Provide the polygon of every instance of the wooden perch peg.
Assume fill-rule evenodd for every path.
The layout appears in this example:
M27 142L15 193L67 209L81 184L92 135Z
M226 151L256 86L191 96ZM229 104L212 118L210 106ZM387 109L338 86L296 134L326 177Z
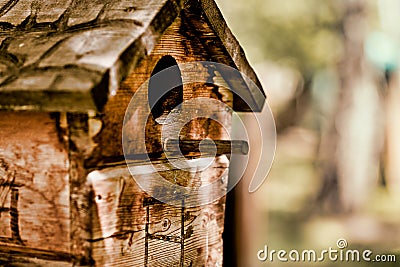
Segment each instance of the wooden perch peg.
M169 139L164 140L164 150L166 153L175 154L181 153L185 156L193 153L199 153L207 155L213 154L217 155L230 154L238 154L247 155L249 151L249 146L247 141L239 140L213 140L209 139L197 140L187 140Z

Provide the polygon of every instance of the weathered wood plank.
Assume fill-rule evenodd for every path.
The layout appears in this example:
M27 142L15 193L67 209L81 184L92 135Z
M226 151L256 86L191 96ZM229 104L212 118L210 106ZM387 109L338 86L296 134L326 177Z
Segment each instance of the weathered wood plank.
M99 71L103 73L114 64L116 59L120 56L121 52L128 48L126 47L136 40L140 35L142 31L138 26L130 23L125 23L124 25L108 26L96 28L73 35L64 41L63 44L52 50L44 59L40 60L38 67L43 68L45 67L56 66L60 67L68 65L72 65L81 66Z
M21 255L29 256L30 247L49 252L43 253L43 258L49 253L64 255L69 255L69 229L70 225L69 216L69 193L67 164L68 160L66 148L59 138L55 120L45 113L9 112L1 111L0 116L0 189L0 251L7 247L18 249Z
M71 211L70 215L71 221L70 225L71 241L69 244L71 249L71 253L74 257L74 264L80 266L89 266L93 264L92 253L92 246L90 242L92 238L92 222L91 217L92 199L92 190L86 179L88 170L85 167L85 163L90 156L95 145L92 140L93 135L101 128L96 125L98 121L91 114L75 113L67 113L65 119L68 130L69 150L69 162L70 166L69 173L70 203Z
M7 52L10 54L15 56L19 59L21 59L19 63L22 68L30 66L36 63L48 53L48 51L59 44L59 42L69 37L67 34L54 35L45 37L37 32L31 33L25 33L25 34L13 37L13 41L8 44L7 48ZM17 69L11 74L18 76Z
M106 86L101 86L101 76L99 73L88 70L84 71L75 67L71 67L66 69L54 68L46 68L46 70L28 70L20 74L19 78L14 79L0 89L1 93L0 102L0 109L44 110L51 111L79 111L96 110L98 106L101 106L104 101L104 95L106 95ZM90 86L100 82L99 88L90 89ZM93 99L91 93L99 92L97 96ZM43 91L43 87L48 89Z
M74 0L43 0L38 2L38 11L36 15L36 22L39 23L52 23L58 20L71 4Z
M14 267L18 266L19 267L40 267L44 266L49 267L71 267L73 266L71 262L57 260L41 259L36 256L38 255L32 254L32 256L24 256L19 254L18 252L12 251L11 253L9 252L4 253L0 252L0 266Z
M110 1L109 7L105 8L103 12L98 17L99 21L122 20L130 20L134 21L139 25L144 25L149 24L155 13L161 8L163 3L159 1L155 0L147 0L149 1L141 0L135 0L131 1L127 0L123 0L119 1Z
M72 266L70 262L71 260L71 254L63 252L46 250L21 246L11 246L2 244L0 247L0 265L2 260L8 265L17 263L19 259L25 258L28 262L34 263L36 258L37 259L41 260L45 263L52 265L58 264L68 266ZM3 259L4 254L8 254L8 260Z
M106 3L111 1L97 0L76 0L72 2L70 9L68 13L68 17L67 26L70 27L76 25L86 23L95 20Z
M0 22L3 22L13 24L11 25L17 26L21 24L25 20L33 13L35 12L35 5L33 0L9 0L3 7L0 12Z
M2 16L11 8L17 3L17 1L3 0L1 0L0 3L0 16Z
M88 178L93 187L96 206L93 228L93 244L94 258L99 266L143 266L146 261L148 266L211 266L222 265L222 240L224 204L224 198L205 206L193 206L184 209L155 201L148 203L149 196L132 180L131 173L138 167L136 176L142 176L151 184L156 184L154 179L160 179L151 167L146 175L146 164L130 167L131 172L125 167L116 167L90 173ZM215 164L197 175L187 173L183 170L175 170L160 162L152 166L163 176L172 182L176 179L178 183L193 187L197 183L206 184L220 178L222 169L226 171L227 165L226 161L217 160ZM202 201L210 196L202 195L191 195L187 201ZM221 190L226 190L226 178L224 183L220 183ZM182 236L186 237L181 245ZM170 174L175 172L174 179ZM215 192L207 192L211 195ZM189 181L194 179L199 181ZM182 261L183 265L178 264Z

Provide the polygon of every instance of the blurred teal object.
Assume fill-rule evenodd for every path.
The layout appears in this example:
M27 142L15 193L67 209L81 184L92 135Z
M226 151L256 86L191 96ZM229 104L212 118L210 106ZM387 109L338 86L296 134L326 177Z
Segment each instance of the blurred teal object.
M365 50L367 58L376 66L384 71L393 71L397 69L399 64L400 58L400 45L398 41L397 41L389 35L383 32L377 31L370 33L366 39Z

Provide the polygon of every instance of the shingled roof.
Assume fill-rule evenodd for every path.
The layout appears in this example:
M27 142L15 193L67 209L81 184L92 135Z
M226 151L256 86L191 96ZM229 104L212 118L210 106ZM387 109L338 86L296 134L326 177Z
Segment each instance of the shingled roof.
M126 77L129 71L147 54L151 51L165 30L186 6L188 2L198 1L203 13L218 36L238 69L249 77L258 85L260 84L254 72L248 63L241 48L224 21L221 14L213 0L64 0L10 0L0 2L0 80L0 109L44 110L49 111L70 111L99 110L107 101L110 84L117 84ZM257 106L261 108L265 95L261 92L252 92Z

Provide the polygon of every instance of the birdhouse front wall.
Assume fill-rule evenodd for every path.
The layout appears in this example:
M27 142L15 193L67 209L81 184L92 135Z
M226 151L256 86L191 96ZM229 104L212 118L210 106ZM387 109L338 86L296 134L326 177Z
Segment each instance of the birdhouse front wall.
M210 60L216 56L228 60L224 53L209 55L202 44L193 34L185 17L178 17L174 23L167 29L150 54L144 58L123 82L114 95L110 97L101 117L102 127L98 134L92 138L97 143L92 155L98 159L88 174L87 180L92 188L94 200L92 220L92 259L100 266L126 266L127 262L137 266L222 266L222 261L225 197L212 199L216 194L225 195L229 160L225 154L216 156L211 166L204 170L180 169L170 164L165 157L161 135L163 124L158 122L154 114L140 107L130 107L123 126L124 117L132 97L139 98L138 102L147 102L148 90L158 90L150 86L139 92L161 61L167 57L173 58L177 64L189 62ZM231 113L229 109L210 105L189 107L194 114L196 109L212 109L219 122L206 118L195 118L180 129L177 139L200 140L207 138L218 140L225 140L229 139ZM157 181L160 177L178 185L193 187L212 183L222 178L217 189L190 200L209 204L203 205L192 203L191 207L183 208L159 202L148 194L157 195ZM232 94L228 89L209 84L196 82L185 84L180 88L183 102L199 97L221 101L232 107ZM214 75L205 69L183 69L181 75L193 80L212 80ZM121 163L123 127L130 127L123 133L130 142L124 152L133 155L133 159L127 161L131 172ZM145 192L132 178L132 171L134 176L155 185L151 192ZM151 162L135 159L135 154L140 156L143 151L147 152ZM194 160L200 156L198 152L192 152L184 156ZM157 171L153 171L145 172L148 164ZM160 192L172 196L175 192ZM180 244L182 236L186 239Z

